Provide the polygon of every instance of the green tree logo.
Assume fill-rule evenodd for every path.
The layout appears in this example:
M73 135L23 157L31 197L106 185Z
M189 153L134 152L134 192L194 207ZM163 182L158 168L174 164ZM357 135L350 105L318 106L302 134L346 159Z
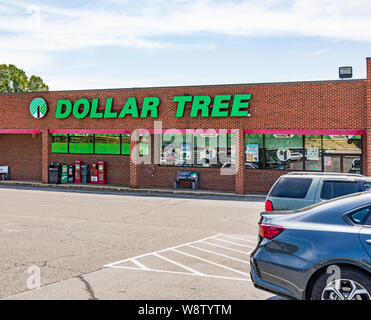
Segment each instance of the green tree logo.
M36 98L31 102L30 107L30 112L33 117L39 119L45 116L47 112L48 109L47 104L44 99L40 98Z

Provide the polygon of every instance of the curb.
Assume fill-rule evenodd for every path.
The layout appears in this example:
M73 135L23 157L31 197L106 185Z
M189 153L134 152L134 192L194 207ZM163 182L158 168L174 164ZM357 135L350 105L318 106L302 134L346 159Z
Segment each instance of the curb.
M266 195L264 194L240 194L210 191L206 190L198 191L182 189L180 190L167 189L147 188L137 188L114 186L88 185L76 184L46 184L39 182L17 181L0 181L0 185L18 186L25 186L32 187L45 188L76 189L95 191L94 190L100 191L127 192L156 193L170 194L168 193L176 194L193 195L202 196L202 195L209 196L215 196L238 197L244 198L253 197L260 197L265 199Z

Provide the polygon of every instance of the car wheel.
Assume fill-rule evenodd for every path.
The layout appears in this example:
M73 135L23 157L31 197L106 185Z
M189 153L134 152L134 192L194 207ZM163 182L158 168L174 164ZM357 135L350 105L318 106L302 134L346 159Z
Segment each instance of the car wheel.
M371 277L360 271L350 268L341 268L339 278L334 280L328 280L332 276L331 274L323 273L315 282L312 289L311 296L311 300L371 300Z

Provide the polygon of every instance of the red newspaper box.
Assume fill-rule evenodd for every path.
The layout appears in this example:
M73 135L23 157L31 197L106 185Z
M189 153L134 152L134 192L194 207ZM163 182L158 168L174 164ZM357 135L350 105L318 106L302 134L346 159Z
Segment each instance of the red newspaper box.
M75 175L74 173L75 177L75 183L81 183L81 161L79 160L75 160L74 162L75 170Z
M97 184L98 182L98 171L97 166L96 164L92 164L90 171L90 183Z
M98 161L98 184L106 184L107 182L107 167L105 162L103 161Z

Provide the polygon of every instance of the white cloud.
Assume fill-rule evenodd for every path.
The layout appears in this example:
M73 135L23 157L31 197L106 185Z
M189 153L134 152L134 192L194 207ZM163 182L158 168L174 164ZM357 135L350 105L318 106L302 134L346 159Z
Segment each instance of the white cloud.
M313 51L311 52L303 53L302 56L308 56L306 57L312 56L316 56L328 53L330 51L326 49L321 49L319 50Z
M154 38L202 33L248 36L267 36L284 35L315 36L358 41L371 41L371 25L369 1L363 0L356 1L342 0L308 0L274 1L270 0L256 1L247 0L235 2L229 1L196 0L180 1L138 1L133 11L133 2L110 1L111 5L82 7L74 10L42 5L38 6L14 0L0 0L0 5L5 3L17 13L10 14L0 12L0 31L14 34L0 37L0 40L12 47L17 48L16 42L24 44L28 50L52 50L75 49L96 46L110 45L159 48L164 44ZM277 5L286 2L285 6Z
M233 1L209 0L145 0L129 1L109 0L97 2L90 1L82 6L75 5L73 9L62 7L63 2L52 2L53 4L46 5L16 0L0 0L0 47L0 63L17 63L30 69L49 62L50 52L65 50L75 50L99 46L116 46L154 49L186 47L190 49L214 50L215 46L212 42L203 42L195 37L190 44L188 39L182 43L182 36L211 34L216 35L241 36L309 36L345 40L371 42L371 11L370 0L237 0ZM324 52L315 52L311 54L320 54Z
M51 60L47 54L32 52L17 51L0 49L0 64L4 63L9 64L13 64L18 66L22 66L22 69L31 70L38 67L47 68L51 65Z

